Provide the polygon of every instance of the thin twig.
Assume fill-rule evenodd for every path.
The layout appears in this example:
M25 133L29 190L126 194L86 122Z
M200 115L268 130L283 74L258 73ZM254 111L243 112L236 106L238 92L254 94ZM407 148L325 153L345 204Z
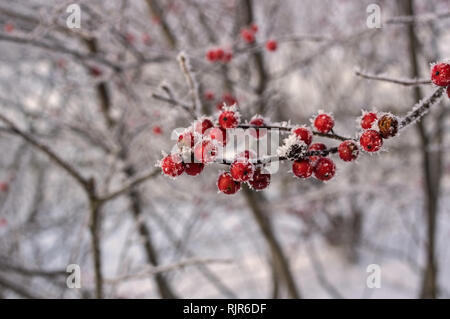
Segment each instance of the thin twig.
M428 112L432 105L436 104L443 96L445 91L445 87L439 87L426 99L417 103L412 109L400 122L400 130L424 116Z
M155 168L155 169L138 177L131 181L121 188L106 195L100 198L99 199L100 202L105 202L113 199L129 191L132 187L137 186L142 183L156 176L160 173L160 169L159 168Z
M88 188L88 181L72 166L60 157L53 151L48 147L35 139L29 134L20 129L10 120L1 114L0 115L0 120L10 127L11 132L22 137L26 141L39 150L44 153L49 157L57 164L82 185L85 189Z
M355 75L359 76L366 79L373 80L388 82L402 85L407 86L414 86L430 84L432 83L431 80L425 79L401 79L384 76L369 74L370 73L365 73L359 70L355 70Z
M185 260L179 262L163 266L152 267L148 267L134 274L130 274L110 279L104 280L108 283L116 283L120 281L131 280L148 277L148 276L163 273L172 271L182 269L188 266L203 264L229 264L233 262L231 259L226 259L204 258L193 258Z

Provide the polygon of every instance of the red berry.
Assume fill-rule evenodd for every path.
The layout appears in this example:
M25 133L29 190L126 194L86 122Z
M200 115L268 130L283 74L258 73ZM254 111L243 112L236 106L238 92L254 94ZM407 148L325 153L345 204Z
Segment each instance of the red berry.
M235 194L240 188L241 184L238 182L234 181L230 173L225 172L219 176L217 184L218 186L219 191L220 191L225 194Z
M225 64L226 63L230 62L233 56L232 52L225 52L225 53L222 60Z
M362 133L362 134L360 138L360 144L366 152L375 152L379 150L382 146L383 145L383 141L382 137L377 131L373 130L367 130Z
M213 62L217 60L217 55L215 50L208 50L206 54L206 57L208 61Z
M194 125L194 131L197 133L202 134L208 129L213 127L214 126L211 120L207 119L200 119L202 120L197 120Z
M201 173L204 167L204 164L202 163L185 163L185 171L188 175L193 176L195 176Z
M313 136L311 131L309 128L305 127L300 127L293 130L293 133L297 135L305 144L310 145L312 141Z
M135 40L135 36L131 33L127 33L125 37L127 42L130 44L133 44Z
M292 169L294 175L300 178L308 178L312 175L313 171L313 167L309 161L307 160L299 160L293 162Z
M3 192L7 192L9 190L9 186L8 183L4 182L0 182L0 191Z
M197 161L203 163L209 163L213 161L217 155L217 148L212 142L207 140L203 140L202 142L197 143L197 144L194 149L194 156Z
M253 137L257 139L265 135L266 134L266 130L255 129L251 129L250 132L250 133ZM252 119L249 124L256 126L262 126L266 123L264 123L264 119L260 117L258 117Z
M444 63L441 63L434 65L431 71L431 78L433 83L438 86L446 86L450 85L450 64Z
M238 116L235 112L231 111L224 111L220 114L219 119L219 124L222 128L226 129L230 128L234 128L238 126L239 121L239 117Z
M162 134L162 128L159 126L154 126L152 130L154 131L152 132L156 135L158 135Z
M161 167L163 171L163 173L169 176L174 177L181 175L185 169L181 158L178 154L167 155L161 162Z
M179 147L187 147L192 148L194 145L194 136L192 132L188 131L183 133L178 137L178 143Z
M102 71L99 67L95 66L91 66L89 69L89 71L91 75L91 76L96 77L97 77L101 76L103 72Z
M359 153L359 149L356 143L350 140L346 140L341 143L338 148L338 152L340 157L343 161L352 161L356 159L358 157Z
M206 100L213 100L214 98L214 93L211 91L206 91L204 94L205 101Z
M334 121L331 115L324 113L322 113L317 116L314 121L314 125L317 130L322 133L328 133L334 126Z
M326 149L326 145L322 143L313 143L315 144L311 144L308 149L310 151L321 151ZM313 166L315 165L318 159L322 157L323 156L318 155L314 155L309 157L309 160Z
M245 182L251 179L253 175L254 171L254 167L252 163L248 162L248 160L240 160L240 159L233 162L230 167L230 171L231 175L235 181L241 182Z
M225 145L226 143L226 130L222 128L218 127L214 127L207 130L205 135L211 139L217 141L219 145Z
M254 36L254 32L251 30L247 29L243 29L241 32L241 36L244 40L245 42L249 43L249 44L254 42L255 38Z
M14 31L14 25L11 23L6 23L4 26L4 30L6 33L10 33Z
M324 157L323 157L319 159L318 160L314 168L314 174L316 178L320 180L325 181L329 180L335 175L336 167L334 163L331 159Z
M361 119L361 127L364 129L369 129L371 128L373 123L377 120L377 114L373 112L368 112L363 115Z
M257 25L253 23L254 24L251 24L250 28L253 33L257 33L259 29L258 25Z
M269 51L275 51L277 48L277 42L273 40L270 40L266 42L266 49Z
M216 50L216 59L218 60L222 60L224 57L225 52L224 51L224 50L220 48Z
M254 189L257 190L261 190L266 188L269 186L270 182L271 175L267 173L263 173L261 172L261 168L259 168L255 170L255 171L252 178L249 182L250 186Z

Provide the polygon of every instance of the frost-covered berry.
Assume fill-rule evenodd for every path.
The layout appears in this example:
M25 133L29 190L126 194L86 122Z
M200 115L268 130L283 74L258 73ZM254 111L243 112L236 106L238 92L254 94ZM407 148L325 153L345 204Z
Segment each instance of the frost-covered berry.
M438 63L433 66L431 72L431 79L434 84L438 86L446 86L450 85L450 64L446 63Z
M206 118L205 119L197 120L195 123L194 127L194 131L197 133L202 134L208 129L213 127L214 126L212 121Z
M382 146L383 144L383 140L381 134L374 130L366 130L361 134L360 139L360 144L366 152L375 152L379 150Z
M296 134L306 145L310 145L312 141L313 136L311 131L309 128L305 127L299 127L295 129L294 128L293 133Z
M191 176L195 176L201 173L204 167L204 164L202 163L185 163L185 173Z
M241 182L245 182L250 180L252 178L254 171L254 167L252 163L251 163L247 160L242 160L240 159L233 162L230 167L230 171L231 175L235 181Z
M208 163L212 162L216 158L218 151L217 152L217 147L212 141L208 140L203 140L195 145L194 152L194 156L197 161L203 163Z
M266 42L266 49L269 51L275 51L277 48L277 42L274 40L270 40Z
M237 112L229 111L223 111L220 115L218 120L221 127L225 129L234 128L238 126L239 122L239 118L238 114L235 113Z
M191 148L194 146L194 136L192 132L191 131L187 131L179 135L177 144L180 148L184 147Z
M257 33L259 29L258 25L253 23L254 24L251 24L250 28L253 33Z
M364 129L369 129L371 128L373 123L377 120L377 114L374 112L368 112L364 114L361 119L361 127Z
M352 161L356 159L358 157L359 153L359 149L356 143L355 142L350 140L346 140L341 143L338 148L339 157L344 161Z
M223 146L226 145L226 130L220 127L211 127L213 128L209 128L206 132L205 135L212 140L218 141L217 142L218 144Z
M177 154L173 154L166 156L161 162L161 168L164 174L169 175L167 176L175 177L181 175L184 171L185 168L181 158L182 157Z
M319 151L326 150L326 145L322 143L314 143L310 145L308 149L310 151ZM314 155L309 157L309 160L313 166L314 166L318 159L323 156L318 155Z
M250 29L243 29L241 32L241 36L244 41L249 44L254 42L255 41L254 32Z
M378 125L379 131L381 135L383 138L387 138L392 137L396 135L398 131L398 122L397 118L391 115L387 114L384 114L378 121Z
M328 133L334 126L334 121L333 117L329 114L325 113L322 113L317 116L314 121L314 125L317 130L322 133Z
M308 178L312 175L313 171L313 167L310 162L311 161L305 160L299 160L293 162L292 169L294 175L300 178Z
M256 128L250 130L250 134L255 138L257 139L265 135L266 133L264 129L262 130ZM249 124L259 127L262 126L264 126L265 123L263 118L261 117L256 117L252 119Z
M262 173L261 168L257 168L254 173L252 178L249 182L250 187L255 190L260 190L264 189L268 187L270 183L271 175L268 173Z
M336 170L336 167L334 163L331 159L324 157L322 157L317 160L315 167L314 165L314 176L318 179L324 181L330 180L335 174Z
M219 176L217 184L219 191L220 191L225 194L234 194L238 191L239 191L241 184L238 182L234 181L230 173L225 172Z
M207 51L206 55L206 59L211 62L215 62L217 59L217 55L215 50L211 49Z

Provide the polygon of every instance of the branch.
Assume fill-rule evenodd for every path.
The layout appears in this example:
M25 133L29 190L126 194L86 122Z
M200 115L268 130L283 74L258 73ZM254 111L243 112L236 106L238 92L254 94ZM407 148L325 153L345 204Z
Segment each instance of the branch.
M10 127L12 133L20 136L38 150L44 153L58 165L63 169L77 181L83 186L87 190L89 185L87 180L73 167L60 157L53 151L50 148L36 140L29 134L25 132L20 129L11 121L7 118L0 114L0 120Z
M190 107L182 102L179 101L172 98L165 97L157 94L156 93L152 93L152 98L171 104L175 106L180 106L194 118L196 118L196 116L195 114Z
M146 269L134 274L130 274L110 279L106 279L105 281L112 284L116 283L120 281L136 279L140 278L144 278L148 276L158 274L172 271L182 269L188 266L197 265L202 264L200 265L216 263L227 264L232 263L232 260L228 259L201 258L192 258L185 260L179 262L163 266L151 267L146 267Z
M246 129L250 128L261 129L261 128L268 129L277 129L281 131L291 132L294 127L295 129L295 126L270 125L266 125L258 126L250 124L240 124L239 123L238 128L242 128ZM350 138L338 135L332 132L333 133L324 133L313 131L313 135L342 141L349 140L355 140L352 138Z
M14 36L7 36L0 33L0 41L4 41L13 42L19 44L27 44L43 49L53 52L58 52L70 55L80 60L92 60L102 64L118 72L122 71L122 67L101 57L101 56L90 54L84 54L78 51L73 50L65 47L36 40L32 39Z
M200 99L199 94L199 86L192 71L190 63L188 57L182 51L178 56L178 60L182 71L185 77L189 87L192 98L192 107L194 114L198 114L202 108Z
M157 168L129 182L124 186L118 190L111 192L111 193L100 198L99 199L100 202L103 203L107 201L111 200L121 195L122 195L128 191L133 187L138 185L156 176L160 173L160 170L161 169Z
M436 13L429 13L420 15L404 16L393 17L386 20L385 23L388 24L408 24L425 23L434 20L446 18L450 17L450 11L444 11L446 12Z
M432 83L431 80L423 79L400 79L383 76L375 75L363 72L356 69L355 74L356 75L366 79L373 80L383 81L402 85L407 86L414 86L430 84Z
M428 112L432 105L436 104L443 96L446 89L445 87L439 87L426 99L417 103L413 108L400 122L400 129L402 129L418 120L422 117Z

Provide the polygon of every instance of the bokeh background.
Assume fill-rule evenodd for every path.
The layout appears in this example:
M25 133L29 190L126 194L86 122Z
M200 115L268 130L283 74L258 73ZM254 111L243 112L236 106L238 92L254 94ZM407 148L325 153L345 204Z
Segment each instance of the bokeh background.
M311 116L321 109L335 114L335 133L356 137L361 110L374 109L404 115L416 102L434 91L432 85L407 86L356 77L355 69L402 79L429 79L430 63L450 57L450 0L361 1L263 0L152 0L76 1L81 10L81 29L67 28L69 0L7 0L0 3L0 170L0 298L428 298L450 298L450 253L447 246L450 232L449 98L442 99L423 120L405 129L400 136L386 142L382 151L374 155L362 154L356 163L345 163L336 158L337 176L326 184L313 179L302 181L293 177L289 163L282 163L278 174L273 175L269 189L254 193L245 188L232 197L217 193L216 182L221 165L209 165L200 176L163 177L155 163L175 145L172 129L189 126L193 120L184 108L154 97L159 95L191 106L191 92L176 57L182 50L189 59L199 88L203 114L214 115L223 100L236 99L244 120L258 113L274 121L308 124ZM219 47L234 53L229 63L211 63L205 57L206 51ZM367 5L377 3L381 10L382 28L367 28ZM71 289L66 286L68 264L80 265L81 289ZM381 288L369 288L367 266L373 264L381 266ZM250 45L241 39L240 30L256 24L255 43ZM273 53L265 49L266 40L277 40L278 48Z

